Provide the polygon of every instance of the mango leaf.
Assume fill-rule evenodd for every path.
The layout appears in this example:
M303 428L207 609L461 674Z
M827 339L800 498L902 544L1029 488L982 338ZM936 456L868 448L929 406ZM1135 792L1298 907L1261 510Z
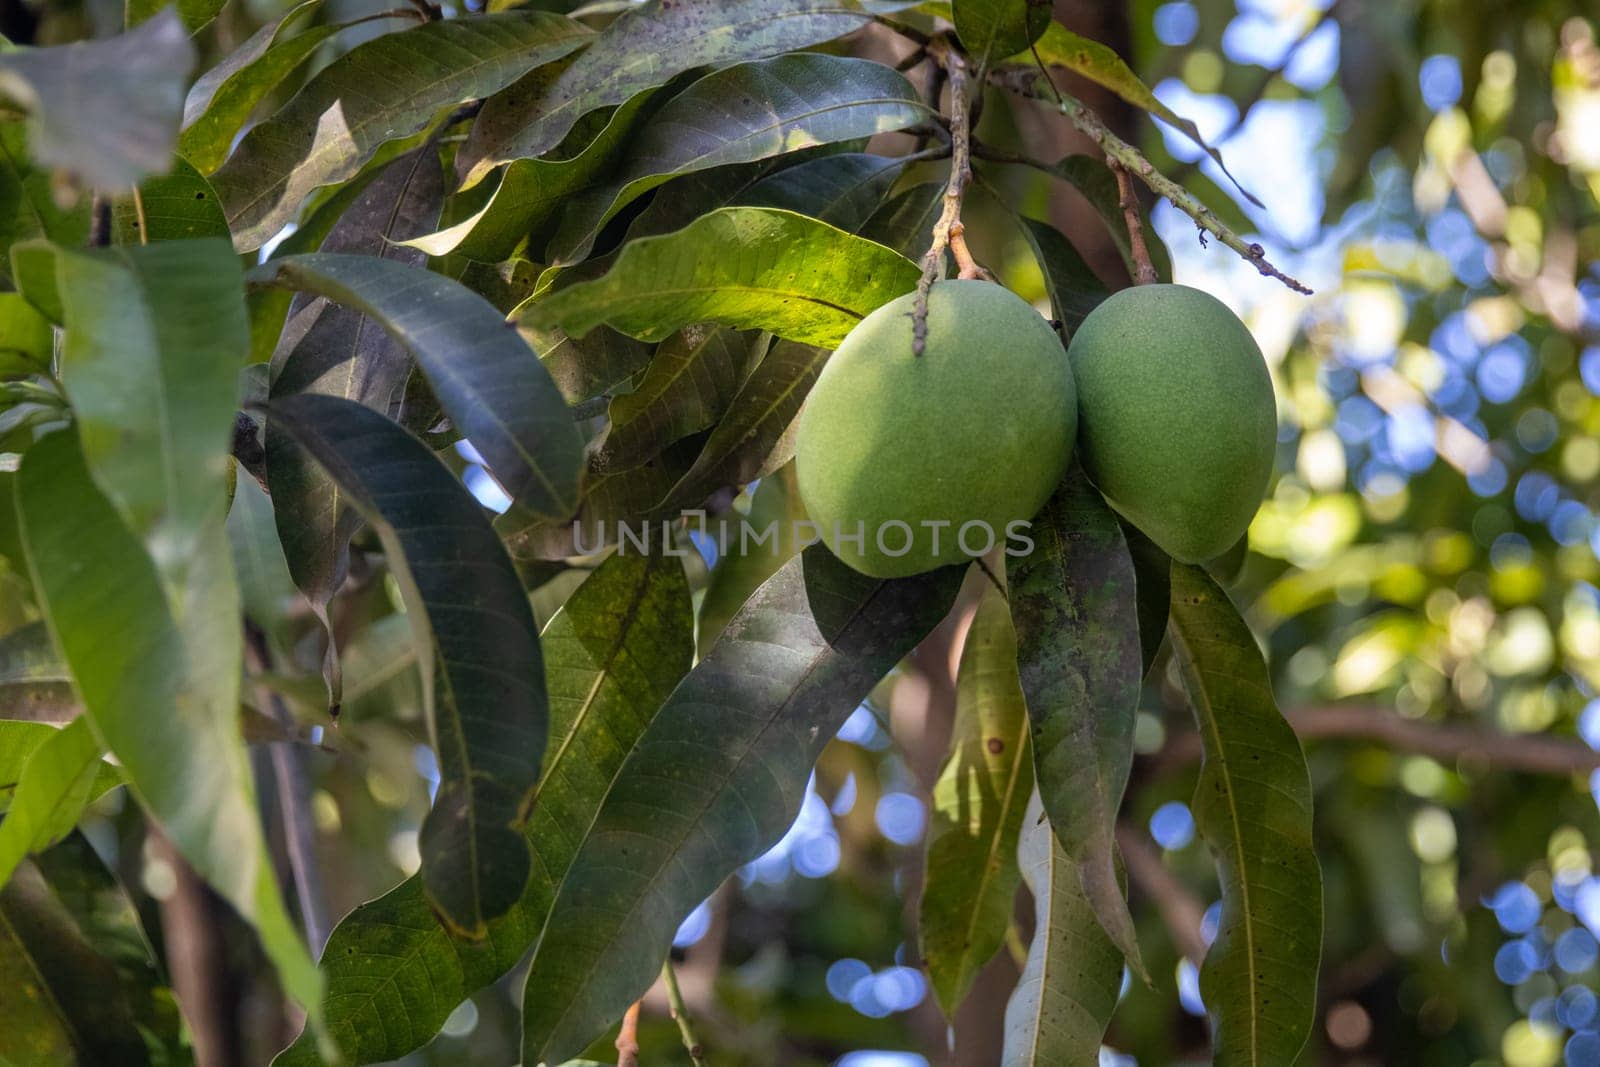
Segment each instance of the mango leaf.
M751 185L735 198L737 205L779 208L810 216L848 232L857 233L880 206L905 166L903 159L855 152L818 157L784 168Z
M431 730L442 778L433 806L420 829L421 877L429 899L455 931L472 939L486 936L486 921L511 909L529 878L530 854L522 833L546 741L548 713L540 648L534 622L515 570L476 500L427 447L382 415L345 399L308 393L279 398L271 406L272 421L311 454L377 530L408 605L416 648L434 650L422 659Z
M754 361L764 353L764 345L754 343L749 335L709 326L692 326L662 342L642 379L633 391L613 398L608 406L609 428L594 461L595 470L604 471L628 469L658 454L668 444L713 425L727 409Z
M78 717L67 724L37 747L22 768L4 820L0 820L0 886L4 886L22 860L59 842L72 830L95 795L93 791L101 766L101 749L85 719Z
M1052 165L1049 172L1071 186L1087 200L1104 222L1108 233L1119 251L1131 277L1136 269L1123 213L1120 204L1120 194L1115 177L1101 159L1083 154L1069 154ZM1168 279L1172 277L1170 254L1152 225L1147 213L1141 206L1140 211L1147 250L1160 278Z
M913 260L919 260L930 247L932 230L939 215L946 183L940 181L921 183L898 193L871 215L859 231L863 237L893 249Z
M198 78L185 99L182 128L177 150L203 173L210 173L223 163L238 134L262 100L280 84L327 39L346 27L340 23L320 23L290 37L289 27L320 9L324 0L306 0L257 31L219 63Z
M196 51L176 11L164 11L141 26L118 37L40 49L21 49L0 55L0 96L8 97L28 112L28 153L41 167L70 171L92 188L125 191L148 175L166 172L174 152L185 84L196 62Z
M1299 740L1276 708L1265 663L1253 636L1224 591L1200 567L1172 565L1171 634L1202 740L1202 765L1192 805L1198 828L1214 854L1223 891L1219 929L1201 969L1201 994L1213 1022L1213 1056L1220 1067L1295 1063L1317 1019L1316 994L1323 924L1321 872L1312 842L1312 789Z
M685 173L764 159L809 147L894 131L927 119L930 113L904 75L870 60L814 54L794 54L737 65L708 74L661 107L632 140L618 176L565 208L547 258L555 264L576 262L588 254L602 226L641 194Z
M20 120L0 121L0 273L12 280L11 249L19 243L42 237L68 246L85 244L89 228L89 198L79 198L75 204L64 207L57 202L52 190L52 176L48 169L38 166L29 159L25 126Z
M524 996L523 1060L556 1063L577 1054L654 981L678 923L727 876L777 842L799 811L808 775L822 749L874 684L942 618L952 603L964 569L948 568L910 580L878 582L848 569L818 544L780 570L741 610L709 653L677 687L621 766L577 851L534 952Z
M495 92L529 69L560 58L588 43L592 32L564 16L538 11L514 11L435 21L366 42L332 62L268 120L252 128L212 179L225 207L239 251L255 251L293 218L304 198L316 188L348 180L385 143L424 131L442 109ZM395 70L407 71L405 80L392 77Z
M119 244L143 244L147 242L229 236L228 225L219 200L208 182L183 157L176 157L168 173L147 178L139 185L143 216L131 198L118 199L113 206L113 242Z
M198 240L88 251L55 249L55 277L66 327L60 374L76 418L83 455L96 480L172 582L179 585L192 548L224 520L226 505L224 482L238 393L237 376L248 342L241 269L226 240Z
M1135 720L1142 678L1133 564L1114 513L1076 467L1030 526L1034 547L1028 555L1008 559L1012 612L1018 635L1019 671L1033 728L1033 749L1040 795L1060 843L1079 869L1083 891L1106 930L1135 973L1144 974L1133 922L1116 873L1115 821L1132 765Z
M0 293L0 376L24 376L51 370L54 352L54 338L50 322L19 293Z
M87 721L97 740L119 760L133 792L195 869L255 926L287 992L314 1012L320 1000L320 979L285 910L266 851L238 720L241 649L238 600L220 513L194 542L182 596L170 600L156 567L115 508L94 483L74 432L54 432L30 448L21 467L17 503L33 581L56 643L71 668Z
M951 17L962 46L982 67L1026 50L1046 32L1052 21L1052 0L951 0Z
M186 30L193 34L209 24L220 12L225 5L226 0L177 0L173 3L162 0L125 0L125 23L129 28L142 24L169 7L176 9Z
M1133 562L1136 578L1138 619L1143 669L1147 676L1155 661L1167 632L1170 609L1172 560L1165 552L1132 524L1122 521L1121 526Z
M1103 1037L1117 1004L1122 980L1122 953L1107 937L1083 891L1078 872L1046 819L1038 794L1032 796L1024 820L1018 859L1024 879L1035 899L1036 924L1025 967L1006 1007L1002 1067L1032 1067L1044 1064L1092 1064L1098 1062Z
M13 1064L180 1063L191 1059L172 992L160 972L132 901L82 835L77 834L22 867L0 894L0 988L6 989L6 1019L0 1030L0 1059Z
M539 514L564 518L576 508L578 484L582 469L583 441L564 401L544 367L492 306L463 286L426 270L375 257L317 253L270 261L253 271L251 280L318 293L375 319L404 343L431 384L439 402L459 431L477 448L502 486L520 505Z
M664 502L668 493L687 470L699 441L692 438L675 444L636 467L605 473L590 467L580 508L568 522L531 521L511 510L496 525L518 565L526 568L540 561L553 561L572 556L591 555L618 544L622 538L621 524L631 524L636 535L642 525L646 538L651 538L675 517Z
M548 228L572 197L595 186L615 164L619 153L647 115L655 90L649 89L635 95L606 116L604 123L578 154L565 158L515 160L506 167L500 182L484 206L465 219L438 232L411 240L409 244L437 257L452 253L488 263L509 257L523 240ZM573 130L574 137L583 129L582 124ZM559 64L544 68L548 72Z
M952 1019L981 969L1004 943L1020 878L1016 852L1034 776L1029 744L1029 717L1018 678L1017 642L1005 595L988 588L965 639L958 670L956 715L949 757L934 788L919 927L922 954L932 986L946 1017Z
M693 656L689 592L682 565L670 556L615 553L588 577L546 627L543 637L550 694L553 738L526 832L536 860L524 895L508 913L488 923L489 936L479 944L452 938L428 908L417 877L410 879L384 897L358 907L333 931L322 961L329 980L328 1025L341 1050L356 1063L400 1058L429 1040L459 1003L515 966L538 934L575 849L622 763L674 687L688 670ZM277 1067L319 1063L310 1035L305 1035L277 1060Z
M711 647L746 600L790 559L800 551L802 534L796 524L807 518L795 480L794 464L790 463L762 479L753 496L748 516L733 515L730 525L719 532L717 561L700 604L697 632L697 646L703 653Z
M605 327L594 329L581 338L573 338L557 328L544 328L524 320L517 323L518 332L538 354L566 403L575 404L611 389L646 367L652 356L652 347Z
M790 430L810 389L831 354L828 349L781 340L773 344L742 385L725 416L706 441L692 467L675 484L665 500L666 509L698 504L711 492L728 485L743 485L786 464L794 453Z
M1040 62L1066 68L1102 86L1130 104L1148 112L1181 132L1208 154L1244 197L1257 207L1263 206L1259 200L1242 187L1227 169L1219 152L1204 141L1197 126L1191 121L1181 117L1164 104L1113 49L1102 43L1075 33L1056 22L1051 22L1032 47Z
M302 392L343 397L388 415L412 368L404 341L359 310L334 303L327 297L297 293L289 307L290 318L273 358L271 399ZM340 487L298 448L268 427L265 444L267 481L274 498L273 513L290 574L329 638L323 662L331 710L343 703L338 651L327 614L329 604L346 577L349 540L361 523L358 515L341 496ZM425 266L425 256L393 242L436 226L444 195L442 167L435 146L428 144L387 164L346 209L320 246L324 252L379 257L417 268Z
M288 648L295 621L297 594L276 529L273 501L252 477L244 476L238 479L234 500L227 519L226 529L232 552L245 615L284 651Z
M919 272L914 264L890 250L794 212L742 206L714 211L675 233L626 243L607 275L556 291L534 302L524 313L537 328L559 327L579 337L604 323L645 341L658 341L686 325L710 320L738 328L765 329L791 340L832 349L869 311L915 287Z
M685 71L702 66L722 66L800 49L858 30L874 15L910 5L879 0L744 0L733 6L721 0L653 0L632 6L606 28L594 45L553 76L535 71L488 100L473 127L458 164L466 185L474 184L497 165L515 159L541 156L560 143L582 115L605 106L621 104L638 92L664 84Z
M1063 234L1050 224L1022 216L1019 220L1025 237L1043 274L1046 291L1050 298L1054 317L1063 324L1069 336L1098 303L1109 295L1105 287Z

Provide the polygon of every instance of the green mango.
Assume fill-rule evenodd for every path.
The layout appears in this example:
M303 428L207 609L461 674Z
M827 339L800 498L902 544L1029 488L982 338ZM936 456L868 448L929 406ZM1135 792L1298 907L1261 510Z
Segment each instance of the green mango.
M1002 286L990 282L957 280L937 282L930 291L925 352L913 355L912 293L890 302L861 320L827 362L802 409L796 436L796 473L801 499L822 540L844 563L874 578L904 577L968 559L1010 543L1025 551L1026 524L1043 505L1067 470L1076 431L1077 405L1072 374L1059 337L1034 308Z
M1244 535L1267 489L1273 471L1277 429L1275 401L1269 371L1249 330L1225 305L1206 293L1181 285L1142 285L1112 294L1085 318L1068 349L1079 393L1079 458L1086 472L1114 508L1177 561L1197 564L1224 554Z

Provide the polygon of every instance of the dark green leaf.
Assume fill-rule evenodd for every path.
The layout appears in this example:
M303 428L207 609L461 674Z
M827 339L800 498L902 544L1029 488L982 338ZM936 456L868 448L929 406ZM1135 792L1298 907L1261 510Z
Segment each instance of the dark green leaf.
M606 276L572 285L535 301L524 313L537 328L559 327L578 337L604 322L642 340L659 340L691 323L713 321L738 328L764 329L802 343L834 348L869 311L915 287L919 272L914 264L888 249L792 212L763 208L720 208L673 234L638 239L625 245Z
M125 191L148 175L166 172L174 153L185 85L197 57L184 25L174 11L164 11L139 27L118 37L39 49L23 49L0 55L0 93L28 111L28 154L41 166L71 172L92 188Z
M255 280L318 293L374 318L405 344L433 387L434 394L459 431L477 448L502 486L520 505L539 514L560 518L575 511L583 458L583 439L550 375L498 312L481 297L454 282L426 270L375 257L317 253L270 261L252 273Z
M491 98L475 122L458 167L470 185L503 161L541 156L559 144L582 115L605 106L621 104L638 92L664 84L680 73L700 66L720 66L796 50L861 29L873 13L907 5L869 0L744 0L731 6L723 0L650 0L627 11L609 25L592 47L554 76L536 71Z
M1135 720L1142 678L1133 564L1115 515L1080 471L1074 469L1030 527L1033 551L1009 561L1012 611L1018 635L1020 676L1033 726L1033 748L1040 794L1060 843L1079 869L1083 890L1108 933L1136 973L1143 973L1133 922L1116 875L1115 821L1131 770Z
M208 182L185 159L177 157L168 173L147 178L140 184L140 202L138 206L131 198L119 199L113 207L113 241L118 244L142 244L148 241L164 241L229 236L228 226L219 200ZM140 224L140 204L143 214L143 233Z
M1172 565L1171 637L1190 694L1203 748L1202 766L1192 805L1197 825L1216 858L1222 889L1222 909L1218 931L1201 970L1201 994L1213 1022L1213 1056L1219 1066L1294 1064L1317 1021L1317 984L1323 923L1321 871L1313 848L1311 786L1299 740L1276 708L1266 667L1255 639L1223 590L1198 566Z
M1016 852L1034 776L1029 744L1029 717L1018 678L1017 641L1005 595L991 588L984 595L963 646L957 677L957 703L950 755L934 788L919 925L922 954L934 992L947 1018L952 1019L980 970L1004 943L1020 878Z
M197 871L255 925L288 993L313 1010L320 1000L320 979L284 908L266 852L238 721L240 664L239 604L220 512L193 543L182 598L170 600L156 567L116 510L94 483L73 431L51 433L26 454L19 477L18 508L35 586L58 646L69 664L93 732L118 759L135 794Z
M737 65L708 74L660 108L630 142L625 161L616 177L565 207L548 255L552 264L572 263L586 256L604 224L643 193L687 172L757 161L809 147L899 130L930 117L927 109L903 75L874 61L816 54L795 54Z
M1101 217L1131 276L1136 270L1116 179L1100 158L1079 154L1063 156L1049 171L1080 193ZM1172 271L1169 253L1152 226L1147 213L1140 210L1147 250L1160 278L1171 279Z
M644 536L654 539L662 524L674 518L663 502L693 461L692 448L699 443L692 438L669 447L662 454L632 468L603 474L591 468L585 481L583 498L577 513L567 522L530 521L513 511L502 517L497 525L515 560L525 566L539 560L558 560L569 556L590 555L621 541L620 523L630 523L636 536L644 524Z
M1049 224L1021 216L1022 229L1040 267L1051 302L1054 317L1063 323L1070 335L1093 308L1109 294L1098 278L1063 234Z
M556 328L540 327L525 320L517 323L517 329L526 342L536 350L566 402L575 404L609 390L630 378L649 363L652 353L651 347L606 327L596 328L581 338L573 338Z
M962 45L983 67L1026 50L1046 32L1052 21L1052 0L951 0L951 17Z
M492 15L472 15L428 23L367 42L332 62L270 119L251 129L213 179L242 252L257 249L293 218L301 203L314 189L350 178L384 143L424 131L442 109L494 92L530 68L558 59L583 46L593 36L584 26L560 15L536 11L515 11Z
M848 232L858 232L881 204L904 167L902 159L863 153L843 153L804 161L764 178L739 194L735 201L741 205L781 208L813 217Z
M753 496L748 516L732 515L729 525L721 530L718 540L719 560L713 571L700 605L696 646L703 652L711 648L722 631L750 596L801 549L802 527L797 525L808 519L795 482L793 463L762 479Z
M421 827L422 880L429 899L453 929L475 939L486 935L486 922L512 908L529 878L530 854L522 833L546 741L548 716L542 660L535 625L515 569L480 507L456 477L422 443L383 416L351 401L314 394L295 394L272 402L272 421L312 455L378 532L407 602L418 649L430 649L423 662L432 734L442 779L432 808Z
M415 877L384 897L356 909L333 933L322 961L329 978L329 1026L343 1052L360 1063L401 1057L430 1039L460 1001L513 967L538 934L573 852L624 760L692 661L689 589L680 562L673 557L617 553L600 566L569 599L544 632L554 737L526 832L536 859L524 897L505 915L489 923L489 938L476 944L451 938L429 910ZM304 1035L278 1062L278 1067L318 1062L310 1038Z
M1136 577L1138 618L1143 669L1148 674L1166 635L1169 617L1171 585L1170 575L1172 560L1164 551L1134 526L1124 521L1120 523L1133 563Z
M1028 806L1019 851L1021 872L1035 899L1036 926L1024 970L1006 1007L1002 1067L1031 1067L1058 1064L1093 1064L1098 1062L1103 1036L1117 1005L1122 979L1122 953L1107 937L1083 889L1076 866L1062 848L1035 793Z
M26 132L23 121L0 121L0 271L12 280L11 249L20 242L43 238L66 245L81 245L86 241L89 228L89 199L80 197L76 203L65 207L58 204L52 190L52 178L49 170L33 163L28 157Z
M920 259L930 247L932 230L940 212L946 182L941 181L918 184L896 195L873 214L860 229L861 236L899 252L910 259Z
M871 687L945 615L953 600L964 570L952 567L910 580L878 582L848 569L818 544L780 570L735 617L712 650L674 691L618 771L568 871L534 953L524 997L523 1062L560 1062L582 1050L655 980L677 924L739 866L757 857L780 838L800 808L808 775L821 750Z

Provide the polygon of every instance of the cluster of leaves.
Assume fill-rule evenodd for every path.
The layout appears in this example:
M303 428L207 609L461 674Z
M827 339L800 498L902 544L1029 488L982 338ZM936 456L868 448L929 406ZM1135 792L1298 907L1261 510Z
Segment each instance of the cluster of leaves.
M392 1060L432 1039L458 1004L529 957L521 1010L524 1063L575 1058L653 984L683 916L785 833L824 745L872 690L952 608L960 570L889 582L864 579L817 546L725 555L695 608L674 516L761 479L783 486L793 419L833 346L869 311L913 288L946 183L938 107L889 64L842 55L836 43L892 13L921 41L934 17L892 0L666 0L565 14L522 8L397 25L331 60L261 122L248 120L319 46L342 31L310 0L262 29L188 87L207 4L154 13L118 38L0 55L0 87L27 115L1 124L7 194L21 209L5 237L3 448L18 460L0 482L16 504L4 547L24 623L3 639L21 697L53 722L7 723L11 790L0 832L2 965L29 966L40 1007L0 1037L0 1055L22 1063L99 1031L73 1006L88 979L54 968L64 945L93 958L95 975L134 967L93 937L106 917L52 871L91 799L122 784L194 869L250 923L309 1025L280 1063ZM1008 935L1015 891L1025 879L1038 916L1025 974L1007 1009L1006 1062L1091 1062L1116 1006L1124 962L1144 975L1113 834L1133 758L1136 702L1168 623L1206 752L1195 813L1216 855L1224 908L1202 978L1219 1063L1292 1063L1313 1027L1322 912L1306 769L1249 631L1214 578L1161 557L1075 473L1037 521L1038 547L987 594L961 667L957 738L938 789L921 923L923 959L949 1014ZM313 719L369 696L368 650L340 641L378 556L405 609L375 620L418 680L440 783L418 835L419 871L339 922L314 966L270 860L245 742L253 721L293 733L248 691L275 688ZM967 2L948 13L980 72L1037 42L1042 54L1171 119L1115 54L1050 22L1041 4ZM1105 292L1070 240L1051 224L1017 215L1056 314L1070 329ZM1056 166L1127 244L1110 174L1079 157ZM171 1041L170 1013L132 993L114 1003L140 1042ZM463 454L494 478L508 509L493 520L459 477ZM603 551L621 523L661 522L656 552ZM316 695L292 676L309 643L322 663ZM33 947L57 927L18 920L42 908L62 913L51 953ZM285 608L280 570L309 608L311 623Z

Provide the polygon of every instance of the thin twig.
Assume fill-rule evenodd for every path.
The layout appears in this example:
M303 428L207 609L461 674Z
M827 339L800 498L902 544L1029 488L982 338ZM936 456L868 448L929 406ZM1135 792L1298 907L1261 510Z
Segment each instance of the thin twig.
M636 1001L629 1007L622 1020L619 1034L615 1042L615 1047L618 1053L618 1067L639 1067L639 1057L640 1047L638 1039L638 1026L641 1007L641 1002Z
M1145 242L1139 204L1133 186L1131 177L1125 167L1108 157L1107 164L1117 181L1119 193L1119 205L1122 210L1130 244L1130 253L1135 266L1134 284L1139 285L1155 284L1159 279Z
M1165 198L1194 221L1204 241L1205 234L1210 234L1254 266L1262 275L1275 278L1296 292L1311 295L1313 290L1281 271L1267 260L1265 250L1260 244L1246 241L1221 222L1212 211L1184 187L1164 175L1136 148L1117 137L1087 105L1071 95L1059 92L1050 80L1030 67L1011 67L996 72L991 78L998 84L1017 93L1054 105L1053 96L1060 95L1061 103L1056 106L1065 117L1100 148L1107 158L1137 177L1159 196Z
M950 96L951 173L945 189L941 214L933 229L931 246L924 257L912 313L913 356L921 356L926 349L928 301L932 285L943 275L946 250L953 254L958 268L958 277L964 279L988 278L988 272L975 262L965 241L961 214L966 189L971 180L969 76L965 58L943 37L932 42L930 52L947 74Z
M699 1067L704 1067L706 1061L703 1046L694 1032L670 957L664 962L661 977L668 996L670 1014L677 1024L683 1044L693 1063Z

